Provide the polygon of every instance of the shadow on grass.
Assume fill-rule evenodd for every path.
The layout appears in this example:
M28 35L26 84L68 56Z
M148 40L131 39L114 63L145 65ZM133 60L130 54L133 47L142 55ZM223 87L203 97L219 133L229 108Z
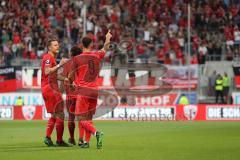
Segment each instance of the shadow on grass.
M50 152L50 150L59 151L69 149L74 150L72 149L76 149L76 147L72 146L74 147L47 147L47 146L43 144L35 145L27 143L22 144L10 145L0 146L0 152L22 152L43 151L49 150Z

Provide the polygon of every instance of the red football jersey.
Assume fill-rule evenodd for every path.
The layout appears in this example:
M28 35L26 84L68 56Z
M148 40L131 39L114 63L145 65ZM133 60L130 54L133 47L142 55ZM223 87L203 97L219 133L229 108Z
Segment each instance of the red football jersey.
M104 57L105 56L105 52L100 50L100 51L87 52L83 52L81 55L74 57L74 70L76 70L75 74L75 78L74 83L79 86L84 87L97 87L97 83L98 77L100 71L101 65L101 61Z
M58 86L57 77L57 71L51 74L46 75L44 71L45 71L45 67L49 67L51 68L57 65L55 58L50 54L48 53L44 55L42 59L41 66L42 73L41 76L41 87L43 87L47 85L52 85L50 86L56 87Z

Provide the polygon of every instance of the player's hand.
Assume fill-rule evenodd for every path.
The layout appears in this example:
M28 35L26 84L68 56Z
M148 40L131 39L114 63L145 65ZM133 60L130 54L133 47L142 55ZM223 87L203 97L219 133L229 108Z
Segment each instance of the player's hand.
M65 84L69 84L69 79L67 78L64 79L64 84L67 85Z
M76 86L76 85L73 81L71 85L74 87Z
M68 59L66 58L62 58L59 64L61 66L65 64L66 62L67 64Z
M112 35L110 32L110 30L108 30L108 33L106 35L106 39L111 39Z
M69 79L67 78L64 79L65 82L69 82Z
M71 91L74 91L76 85L73 81L71 85L70 83L70 87Z

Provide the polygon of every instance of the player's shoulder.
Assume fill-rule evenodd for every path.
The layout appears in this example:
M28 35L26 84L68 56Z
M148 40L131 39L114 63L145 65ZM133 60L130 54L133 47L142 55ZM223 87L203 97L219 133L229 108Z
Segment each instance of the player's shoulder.
M98 57L100 57L105 54L105 51L101 50L95 50L97 51L93 51L92 50L91 55Z
M102 59L102 55L103 55L101 52L97 51L92 51L90 52L84 52L80 55L76 56L74 61L77 62L83 62L83 63L89 60L90 59L94 59L98 60Z
M81 55L79 55L72 57L71 60L72 63L77 62L80 58L81 60Z
M101 59L104 58L104 57L106 53L104 50L100 50L96 51L96 55Z
M43 55L42 59L42 63L46 64L44 65L49 65L53 63L55 63L55 61L54 57L47 53Z
M72 61L73 60L77 59L82 56L82 54L72 57Z
M91 52L84 52L80 55L79 56L79 57L84 58L91 57L95 56L95 54L92 50Z
M51 59L51 55L47 53L45 53L42 57L42 59Z
M97 50L96 53L99 54L104 54L106 52L103 50Z

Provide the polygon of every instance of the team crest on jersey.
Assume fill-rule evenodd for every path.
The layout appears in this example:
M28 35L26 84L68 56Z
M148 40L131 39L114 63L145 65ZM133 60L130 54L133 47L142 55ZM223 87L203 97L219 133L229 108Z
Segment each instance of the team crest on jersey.
M50 60L46 60L45 63L46 64L50 64Z
M198 111L197 106L193 105L186 105L186 107L185 105L183 109L184 113L184 116L189 120L194 120L196 118L197 112Z
M32 106L23 106L22 108L22 112L25 119L28 120L32 120L35 115L36 109L36 107Z

